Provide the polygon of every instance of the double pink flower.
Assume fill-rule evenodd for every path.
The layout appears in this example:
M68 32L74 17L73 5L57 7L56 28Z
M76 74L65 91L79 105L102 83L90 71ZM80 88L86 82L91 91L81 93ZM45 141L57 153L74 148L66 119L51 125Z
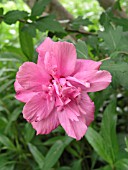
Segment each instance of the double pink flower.
M111 81L111 77L110 72L98 70L102 62L96 62L91 60L77 59L75 47L72 43L64 42L53 42L50 38L46 38L44 42L36 49L39 55L37 64L30 62L25 62L19 69L16 76L15 88L16 92L16 99L26 103L23 109L23 116L27 121L31 123L33 127L37 132L37 134L47 134L49 133L60 125L64 128L68 136L75 138L78 140L85 134L87 130L87 126L93 121L94 117L94 104L91 100L87 93L89 92L93 92L105 89L109 85Z

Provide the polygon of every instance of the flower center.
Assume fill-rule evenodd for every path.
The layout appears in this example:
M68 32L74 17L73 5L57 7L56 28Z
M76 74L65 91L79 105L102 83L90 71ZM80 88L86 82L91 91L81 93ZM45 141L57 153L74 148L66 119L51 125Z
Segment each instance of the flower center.
M63 109L63 107L68 104L71 100L73 100L80 95L81 91L81 89L79 87L77 88L73 86L72 85L69 81L66 80L66 78L59 78L61 79L52 80L56 95L56 106L58 111L64 110Z

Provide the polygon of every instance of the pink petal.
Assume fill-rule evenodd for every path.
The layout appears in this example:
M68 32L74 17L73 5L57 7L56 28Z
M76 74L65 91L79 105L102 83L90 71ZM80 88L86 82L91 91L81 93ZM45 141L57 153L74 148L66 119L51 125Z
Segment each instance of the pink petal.
M93 71L88 71L80 72L74 75L74 77L78 79L80 81L85 82L85 87L87 83L90 83L90 87L88 87L86 91L89 92L93 92L102 90L108 87L111 81L112 76L111 75L108 71L103 71L91 70Z
M25 103L29 101L33 96L37 94L36 92L32 92L31 90L26 90L17 82L19 81L15 81L14 86L16 93L15 98L16 96L16 99L22 102L26 102Z
M94 102L92 102L90 98L86 92L84 91L82 91L80 98L78 102L78 106L80 113L84 115L85 117L86 125L88 126L94 119L94 113L95 109Z
M20 65L19 71L17 73L16 78L19 84L25 89L31 89L33 91L38 91L42 90L42 84L48 84L49 79L50 81L50 77L44 70L44 72L40 70L40 69L35 63L29 62L25 62L21 67Z
M65 79L69 81L71 85L81 89L84 90L88 89L87 88L85 85L85 82L82 81L74 77L69 76Z
M73 75L79 72L88 71L95 70L99 70L100 66L102 63L100 62L98 62L91 60L77 59L76 64L75 71L74 69Z
M55 54L57 62L58 70L60 71L60 75L62 76L66 76L65 77L69 75L71 75L75 68L76 60L76 51L74 45L70 43L66 42L58 42L55 46L55 52L56 52Z
M46 58L50 56L51 56L52 59L50 63L50 68L57 66L57 75L60 76L67 76L72 74L75 68L76 60L76 51L74 45L72 43L64 42L53 42L50 38L46 38L44 42L37 48L37 52L39 53L39 57L38 64L43 63L45 59L45 64L47 64L48 66L49 59L47 60ZM45 55L47 51L48 55ZM42 56L42 61L41 59Z
M58 114L57 116L56 110L52 110L52 111L48 117L38 122L32 122L32 124L33 128L37 131L37 135L40 134L48 134L53 130L59 125Z
M39 54L39 56L43 58L44 60L45 53L49 51L52 51L53 50L53 46L54 42L48 37L42 42L44 43L42 43L38 46L36 50ZM41 62L41 61L42 60L38 61Z
M87 127L85 124L85 122L84 122L82 117L78 115L80 114L79 113L77 105L74 108L74 104L75 103L71 102L72 104L69 106L68 107L69 104L65 106L63 110L59 112L58 113L59 120L61 125L65 130L68 135L68 136L78 139L76 140L80 140L84 135L86 133Z
M52 102L49 98L45 97L43 93L38 93L37 95L33 96L29 102L25 104L24 108L23 109L23 116L27 121L31 122L35 121L39 121L46 118L50 114L54 107L55 101L53 98Z

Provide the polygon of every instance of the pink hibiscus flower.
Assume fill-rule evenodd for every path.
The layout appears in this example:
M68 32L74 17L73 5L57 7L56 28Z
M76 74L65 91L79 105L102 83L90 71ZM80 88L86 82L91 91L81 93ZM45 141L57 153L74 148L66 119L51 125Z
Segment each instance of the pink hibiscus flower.
M68 136L75 138L79 141L83 137L87 130L88 125L94 120L94 104L91 100L87 93L89 92L93 92L105 89L109 85L111 81L111 77L110 72L98 70L102 62L96 62L91 60L77 59L76 56L76 51L74 46L72 43L64 42L53 42L50 38L46 38L44 42L36 49L39 55L37 64L30 62L26 62L20 67L18 72L17 72L15 84L14 84L16 92L16 99L22 102L26 103L23 109L23 116L27 121L31 123L33 127L37 132L37 134L47 134L49 133L60 125L64 128Z

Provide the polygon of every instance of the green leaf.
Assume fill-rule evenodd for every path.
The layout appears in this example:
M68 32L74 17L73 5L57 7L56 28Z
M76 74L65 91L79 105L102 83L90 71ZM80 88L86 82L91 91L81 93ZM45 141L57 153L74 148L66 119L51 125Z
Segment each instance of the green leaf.
M81 40L77 40L79 41L76 43L76 49L78 57L79 58L89 59L88 58L88 51L87 46L85 42Z
M21 107L18 107L15 109L14 110L9 116L9 120L7 125L5 129L5 133L7 133L9 131L10 127L14 121L16 121L20 113L21 115L22 111Z
M114 170L108 165L106 166L105 166L101 168L95 169L96 170Z
M62 154L64 150L64 149L68 144L69 146L69 144L72 140L72 139L66 136L64 140L61 141L61 140L56 141L52 146L48 152L45 158L44 163L43 170L48 170L53 167L58 160Z
M101 69L106 70L108 70L112 75L113 80L112 83L114 87L118 87L118 85L120 85L127 89L128 89L128 79L126 79L126 78L128 74L128 63L124 62L118 62L118 61L116 62L112 60L107 60L106 62L105 60L101 66Z
M30 143L28 143L28 145L29 149L33 156L35 160L38 164L40 168L41 169L42 169L44 162L44 157L41 152L37 149L37 147Z
M26 23L22 28L22 31L27 32L30 36L35 37L36 37L36 29L34 24L32 23L28 23L30 24Z
M98 115L100 107L102 107L105 100L108 99L111 94L112 94L113 90L111 86L108 87L108 88L102 91L98 92L95 93L94 99L95 107L96 105L95 112L95 117ZM96 100L99 99L101 100Z
M119 147L118 149L118 145L116 133L116 123L117 119L116 110L116 103L115 101L111 101L111 102L107 107L104 112L102 121L101 126L101 134L106 144L106 147L107 153L109 157L112 160L113 164L116 160L116 157L118 153Z
M81 164L82 160L80 159L81 160L77 160L74 162L72 167L71 170L82 170L82 168Z
M42 143L44 144L42 145L47 145L45 146L50 145L51 145L55 143L56 141L61 140L61 141L65 139L65 137L63 136L57 136L53 137Z
M124 31L127 31L128 29L128 19L124 18L121 18L113 17L111 18L113 22L117 25L122 26Z
M32 36L27 32L22 30L22 29L24 26L23 22L22 24L21 22L19 25L19 36L21 48L23 52L28 59L29 61L33 61L32 60L34 53L34 48Z
M115 29L111 26L110 26L108 27L107 27L105 31L101 32L99 32L99 37L103 39L104 41L103 46L104 44L104 46L107 50L114 51L118 49L122 36L123 30L123 28L119 26L116 28Z
M2 17L0 17L0 24L3 20L3 18L4 9L2 8L0 8L0 16L3 16Z
M40 0L36 1L32 9L31 16L38 16L42 15L43 12L45 8L50 2L52 0Z
M128 159L126 158L124 159L122 159L115 163L117 164L115 164L116 170L128 170Z
M15 21L21 20L27 17L28 15L29 14L25 11L14 10L7 12L4 16L4 22L10 25L11 24L13 24L17 22Z
M81 26L87 26L92 24L92 22L87 18L85 19L81 16L79 16L71 22L71 27L74 29L78 30L80 27Z
M7 119L3 118L5 117L0 117L0 133L3 133L8 123ZM1 109L0 108L0 110L1 110Z
M54 144L50 149L45 158L44 163L43 170L48 170L52 167L53 167L56 162L57 162L64 150L64 145L62 141L58 141L55 143Z
M40 31L42 32L49 31L54 33L55 32L60 32L64 33L65 32L63 28L59 22L55 20L55 18L51 15L48 16L40 18L42 19L37 20L36 24L36 28Z
M88 141L93 148L98 154L99 156L100 154L101 158L108 162L112 162L111 161L108 156L105 150L105 144L103 139L101 135L93 129L94 128L89 127L85 136Z
M29 123L27 123L26 122L25 127L23 131L24 136L25 140L27 143L31 141L34 136L35 133L34 129L33 129L31 124Z
M13 164L9 165L8 165L1 168L1 170L14 170L15 165ZM7 163L10 164L10 162Z
M0 8L0 15L3 15L4 9L2 8Z
M0 157L0 169L3 169L1 168L8 164L9 160L8 162L7 154L1 154Z
M71 168L69 167L63 166L65 167L60 167L56 169L58 170L71 170Z
M0 93L5 90L9 87L11 87L11 86L14 82L14 80L9 80L11 81L8 81L2 85L1 85L0 89ZM15 71L10 69L8 70L5 71ZM2 70L1 69L1 71L2 71Z
M126 148L125 149L127 153L128 151L128 138L126 137L125 138Z
M14 145L9 138L5 136L2 134L0 134L0 143L2 143L5 147L6 148L10 150L15 150L16 149Z

